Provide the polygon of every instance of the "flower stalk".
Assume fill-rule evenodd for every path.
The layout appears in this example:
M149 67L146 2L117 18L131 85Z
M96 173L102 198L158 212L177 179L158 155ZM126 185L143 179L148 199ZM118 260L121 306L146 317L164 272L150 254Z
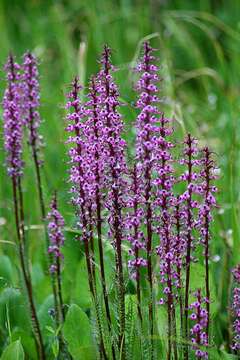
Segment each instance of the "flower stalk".
M98 90L98 85L96 77L93 76L90 81L90 87L88 97L90 99L87 104L89 108L88 111L88 121L87 126L89 126L88 140L89 142L89 151L92 156L94 180L93 193L93 200L95 205L96 219L96 225L99 255L101 280L104 302L108 325L108 329L111 335L112 329L112 325L106 281L104 260L104 256L102 234L102 225L103 221L102 216L102 201L105 178L103 174L104 166L104 160L102 155L103 145L101 142L101 137L103 133L102 123L99 118L100 104L100 100ZM112 351L113 359L115 359L115 351L113 346Z
M6 88L3 101L4 116L4 135L5 141L4 143L7 156L7 170L12 182L13 197L16 229L17 233L18 249L20 264L27 295L31 317L32 328L33 332L39 360L46 360L44 345L42 335L34 301L32 285L30 272L28 266L28 261L25 257L25 243L24 220L24 212L22 191L21 182L21 177L23 174L22 147L22 134L23 134L21 118L20 119L21 109L21 101L19 81L20 79L20 66L14 62L14 57L10 54L5 69L7 73L7 88Z
M88 210L91 203L91 197L88 197L91 191L91 184L88 182L86 177L88 174L86 166L88 162L88 155L86 151L86 143L84 137L85 126L83 121L86 115L85 107L80 103L79 94L81 87L79 84L78 78L75 78L72 84L72 90L68 95L69 100L66 105L67 110L73 109L68 113L67 118L69 124L66 129L67 132L73 133L73 135L69 137L67 142L73 144L69 152L71 168L70 169L70 177L69 181L73 184L71 191L73 193L72 202L75 206L78 219L78 225L82 232L81 236L84 246L84 250L87 270L89 287L92 297L95 309L99 335L99 346L100 352L105 359L108 359L104 343L102 329L98 307L96 290L94 284L91 257L91 253L89 245L90 240L89 235L89 214Z
M187 171L184 176L184 180L186 180L187 184L187 191L181 196L181 200L186 201L186 245L185 270L186 274L185 279L185 285L184 308L184 324L185 340L188 341L189 337L188 321L189 303L190 279L191 260L192 260L191 256L193 245L193 237L192 233L194 226L193 203L193 183L197 175L193 171L193 167L195 163L194 156L197 154L196 141L189 133L184 142L186 147L185 148L184 153L186 157L184 161L187 167ZM189 355L188 350L188 345L186 345L184 349L184 359L188 360Z
M211 184L216 177L214 174L214 163L212 159L212 154L207 146L202 151L203 155L202 164L203 168L200 174L203 180L200 191L203 197L203 203L199 209L199 218L201 238L202 243L204 247L205 271L205 286L207 302L206 303L206 307L208 314L207 324L206 331L207 337L207 341L209 341L210 314L210 305L211 301L210 292L209 269L209 252L210 230L210 225L212 218L211 212L212 208L216 206L216 201L213 193L217 191L217 188Z
M101 109L101 119L105 127L102 140L105 144L104 150L105 152L105 169L106 183L109 187L109 194L106 202L106 206L109 210L109 214L110 234L113 240L115 251L116 272L117 276L119 307L119 323L118 346L122 360L124 360L126 355L125 352L125 287L123 269L122 249L123 233L122 207L124 206L123 195L123 175L126 171L126 167L124 157L125 142L121 137L121 131L123 126L120 115L116 109L120 104L118 98L118 90L111 73L114 69L110 60L111 50L105 45L101 60L102 68L98 74L98 79L99 85L98 89L102 106Z

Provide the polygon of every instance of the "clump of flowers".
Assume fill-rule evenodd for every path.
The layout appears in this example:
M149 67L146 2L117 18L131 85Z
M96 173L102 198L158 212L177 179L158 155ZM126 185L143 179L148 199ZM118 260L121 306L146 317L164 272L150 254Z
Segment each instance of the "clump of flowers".
M202 290L198 289L195 295L196 301L192 303L189 307L191 311L190 319L191 319L194 325L192 327L190 331L191 335L191 340L193 344L193 348L195 351L195 355L197 359L208 359L208 352L202 349L208 345L206 329L208 322L208 313L205 308L204 303L206 306L207 299L203 299L200 291Z
M126 300L127 292L132 291L136 293L138 318L141 335L138 341L142 351L148 353L150 359L155 359L155 333L157 314L155 307L156 302L166 307L168 323L167 328L168 341L166 355L167 360L180 358L189 359L190 337L196 359L208 359L210 304L209 264L212 212L216 204L214 193L217 189L213 184L215 178L212 154L207 146L200 152L196 138L188 133L183 142L178 143L174 139L174 120L167 117L160 108L159 67L155 64L157 59L149 42L144 42L142 56L136 68L139 77L136 86L137 96L135 107L137 112L136 127L135 154L130 166L127 161L126 150L127 144L123 137L124 127L119 90L114 78L116 68L112 65L110 48L105 45L101 56L99 73L91 77L86 98L78 77L74 77L67 97L66 110L69 177L71 200L75 210L77 232L84 252L88 282L93 305L89 312L96 323L96 340L101 358L115 360L119 357L125 360L132 341L128 339L129 332L134 332L126 315L126 309L132 310ZM27 51L21 68L10 55L6 66L7 84L3 102L4 132L8 171L13 183L17 229L21 252L24 248L24 230L23 195L21 189L21 177L23 173L22 149L23 125L27 128L28 142L31 147L35 166L42 216L45 221L45 209L40 169L39 151L42 141L39 134L40 118L39 110L40 102L37 59ZM64 240L64 219L58 209L56 193L52 199L47 217L48 225L50 268L58 329L65 318L62 293L61 274ZM195 294L196 301L189 305L191 278L191 270L199 245L204 247L205 284L204 299L199 288ZM240 307L240 290L237 286L234 290L233 310L235 318L232 350L239 351ZM109 241L113 249L115 290L106 273L106 258L104 241ZM35 324L36 342L44 360L44 347L34 305L31 314ZM29 269L24 269L26 274L26 283L30 298L32 293ZM60 329L58 338L61 350L66 346ZM237 267L233 273L237 285L240 280L240 271ZM178 346L179 327L184 346ZM160 285L158 294L155 285L158 280ZM116 306L110 302L115 294ZM26 262L22 253L23 268ZM180 313L180 323L178 319L178 309ZM136 321L133 315L130 321Z
M240 265L239 265L234 268L232 272L234 280L235 286L234 284L233 295L232 310L234 318L233 327L233 334L232 344L231 346L234 351L239 351L240 349Z

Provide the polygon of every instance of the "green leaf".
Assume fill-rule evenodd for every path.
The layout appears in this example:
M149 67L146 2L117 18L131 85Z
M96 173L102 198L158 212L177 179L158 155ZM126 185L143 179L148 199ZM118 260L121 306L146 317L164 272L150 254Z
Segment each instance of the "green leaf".
M221 350L219 350L215 347L208 349L208 354L210 359L219 360L237 360L238 358L238 356L236 355L230 354L225 351Z
M63 327L63 333L66 340L68 344L68 349L71 354L75 360L93 360L97 357L95 355L93 342L91 332L90 324L89 320L87 316L80 307L73 303L70 307L66 317L65 323Z
M158 305L156 308L156 313L157 327L158 333L162 341L164 346L166 345L167 333L168 328L167 315L167 310L165 305Z
M19 289L11 288L5 288L2 292L0 296L0 323L4 328L6 317L6 310L8 307L10 321L10 325L14 324L14 326L20 326L23 330L30 331L30 324L26 300L23 295Z
M59 343L58 339L55 339L52 345L52 351L54 355L54 356L56 359L59 353Z
M51 333L53 335L55 335L55 330L50 326L46 326L46 330L50 331L48 332Z
M125 307L126 315L128 312L132 312L133 315L136 320L137 316L137 296L135 295L131 295L127 294L125 297Z
M51 327L53 323L53 321L49 313L49 310L54 308L54 302L53 295L49 295L45 300L40 307L38 312L38 316L42 330L43 333L47 335L49 335L49 331L47 327Z
M24 360L24 351L20 341L18 340L7 346L7 347L4 351L1 357L1 360Z
M203 291L203 295L205 291L205 268L202 264L198 263L194 263L192 264L191 264L190 285L191 292L190 296L189 303L191 303L196 300L195 299L193 295L194 292L200 287ZM216 290L213 277L211 271L210 272L209 276L210 280L211 298L211 317L213 317L216 313L218 309L218 305L219 306L216 294Z
M34 263L32 267L31 273L32 281L34 292L35 301L40 304L44 302L45 298L50 294L52 290L51 283L51 279L49 275L45 276L43 269L40 263Z
M38 358L36 349L36 345L34 339L32 335L32 333L27 332L18 327L16 327L13 329L12 336L12 341L16 341L19 339L21 339L21 343L24 349L25 354L27 358L34 360L35 360Z
M238 356L236 355L230 354L224 351L222 351L220 352L221 356L221 359L224 360L237 360L238 358Z
M17 277L16 272L8 256L4 255L1 255L0 258L0 287L2 287L7 284L8 285L13 285L16 280Z
M71 302L79 305L79 306L84 309L90 308L92 305L92 301L90 292L89 287L87 271L86 266L86 261L84 257L80 262L78 266L77 271L75 268L75 283L74 281L75 286L73 289Z

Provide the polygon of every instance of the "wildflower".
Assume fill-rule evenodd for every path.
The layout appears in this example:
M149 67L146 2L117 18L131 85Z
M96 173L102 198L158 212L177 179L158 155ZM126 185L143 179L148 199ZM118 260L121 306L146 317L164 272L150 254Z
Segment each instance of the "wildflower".
M198 193L203 196L203 202L199 206L199 213L198 226L200 229L200 233L201 235L200 240L204 246L205 268L206 273L205 276L205 280L206 296L208 300L206 305L208 314L208 320L206 332L207 332L207 338L209 335L209 330L210 308L210 295L209 272L209 252L210 230L210 224L212 220L212 216L211 214L212 208L216 206L216 202L215 198L213 194L218 190L212 183L213 180L216 179L214 163L212 159L212 154L207 146L205 147L202 152L204 156L201 162L203 167L201 171L200 170L200 175L202 182L198 187Z
M70 174L69 181L72 185L70 191L72 194L72 203L76 206L76 210L78 217L78 227L83 231L82 237L84 241L88 241L88 204L88 194L91 189L91 179L88 178L89 173L87 168L87 164L86 157L87 159L85 132L85 125L84 123L86 114L84 105L81 102L79 93L82 88L79 83L78 78L75 78L72 84L72 89L68 95L68 101L65 108L68 110L67 119L69 123L65 130L70 134L67 141L71 146L68 152L70 159Z
M130 245L129 255L132 257L128 262L129 267L132 272L132 276L136 281L137 292L138 306L138 314L141 321L142 321L141 298L140 273L140 267L147 267L147 261L143 256L142 252L146 253L145 238L144 233L141 228L144 226L144 212L142 208L142 205L144 201L143 196L142 187L143 183L138 170L136 162L130 175L130 180L127 197L126 203L127 209L127 213L125 217L125 227L128 232L127 239L129 241Z
M160 113L156 105L160 101L157 95L159 90L156 84L159 80L158 71L158 67L154 64L155 58L153 54L154 49L150 46L149 42L145 42L143 46L143 55L141 60L135 70L140 73L140 77L136 85L136 89L139 94L136 106L140 111L136 123L137 134L136 145L136 156L139 175L143 180L143 198L144 200L142 206L144 210L144 215L146 226L146 233L145 237L148 280L150 289L150 299L148 307L150 328L151 337L153 335L153 301L152 303L153 293L152 254L153 224L153 204L154 200L153 181L153 170L156 159L155 157L157 146L156 138L158 133L158 128L157 124Z
M113 79L112 72L115 71L110 58L111 50L105 45L100 61L102 67L97 76L97 90L99 94L99 101L100 105L99 120L103 123L104 129L102 136L102 140L105 145L103 151L104 161L105 185L108 190L108 196L105 202L105 205L109 212L108 220L110 227L109 234L112 238L114 246L116 250L116 269L118 280L119 312L119 317L120 327L118 340L119 350L121 347L124 355L125 350L125 298L125 288L123 274L122 251L122 247L124 224L122 214L122 209L125 205L124 194L125 183L123 174L126 174L125 149L127 143L122 139L121 134L123 127L122 117L118 111L118 106L120 105L118 89Z
M233 291L233 298L232 307L233 315L235 319L233 323L233 334L234 334L231 346L233 350L238 351L240 350L240 285L239 287L240 281L240 265L237 265L232 271L233 276L235 284Z
M58 209L57 202L56 194L55 194L52 200L50 205L50 209L51 209L47 216L47 217L49 221L48 226L48 230L50 241L50 245L48 250L50 254L53 254L54 262L52 265L51 263L50 272L53 273L61 270L57 268L60 264L59 263L59 258L63 258L63 255L61 251L61 247L63 246L64 242L64 232L63 234L64 226L64 220Z
M91 156L94 155L89 152L88 131L89 130L85 123L86 123L86 117L89 113L86 111L86 107L81 103L80 96L81 87L77 76L72 83L72 88L70 92L67 96L68 100L66 107L68 111L67 117L68 125L65 130L70 133L67 142L72 145L69 150L70 164L70 175L69 182L73 183L70 191L72 194L72 202L76 209L77 219L78 219L77 224L81 231L81 237L83 241L88 277L89 288L92 295L97 316L99 320L99 311L97 301L94 280L94 266L92 262L92 255L90 249L92 237L92 228L93 222L92 215L95 184L94 171L91 170ZM98 320L99 344L100 352L106 356L101 325Z
M27 293L32 324L33 335L37 348L40 360L45 360L45 353L42 335L34 301L32 284L27 260L25 261L25 238L24 215L23 196L22 192L21 177L23 175L22 142L23 132L22 125L23 125L21 117L22 113L22 93L20 85L21 74L20 73L20 66L15 62L14 57L10 54L4 69L6 72L7 87L4 94L3 103L4 137L4 145L6 153L7 172L12 181L14 207L16 228L17 232L18 246L19 256L21 269Z
M182 201L180 201L180 196L178 195L174 200L173 220L175 227L174 237L173 241L174 245L173 246L175 250L175 261L177 272L177 278L176 285L179 289L180 288L182 287L182 283L181 274L183 266L183 259L186 253L186 230L184 226L185 224L184 218L185 216L185 209L182 203Z
M9 55L7 62L4 68L6 72L7 87L4 94L3 103L4 136L4 145L6 153L7 170L10 177L16 179L24 174L23 173L22 146L22 135L23 137L21 114L21 93L19 84L20 76L20 67L15 61L13 56Z
M101 143L104 144L102 151L103 151L103 160L105 163L104 169L105 177L105 187L109 186L111 190L109 194L109 201L106 202L106 207L111 208L113 202L114 194L118 193L118 200L120 208L124 205L123 196L123 190L125 183L124 184L123 174L126 174L126 168L125 155L126 143L121 136L123 128L123 123L122 118L118 110L120 104L118 88L114 81L112 73L115 69L110 60L111 50L105 45L100 62L102 66L97 76L97 89L99 96L99 120L102 125ZM110 224L113 219L110 218Z
M159 70L157 66L153 64L155 58L152 54L154 50L149 44L149 43L145 41L143 57L137 66L136 71L140 73L140 78L137 83L136 88L139 94L136 106L140 111L136 123L137 132L136 147L136 155L138 170L140 175L143 179L143 195L144 201L143 205L147 226L146 244L148 267L148 274L150 285L152 284L152 276L151 255L152 249L153 215L152 203L153 197L153 168L156 161L155 155L159 153L154 151L158 148L157 137L159 130L157 124L160 113L156 105L159 100L157 95L158 91L156 84L159 80L157 72Z
M202 298L200 289L199 288L195 294L196 300L196 301L192 303L189 307L191 311L190 319L192 320L194 324L192 327L190 331L192 337L191 340L193 344L193 348L195 351L195 355L197 359L208 359L208 352L204 350L202 350L202 347L207 347L208 345L208 341L206 331L206 329L208 321L208 313L204 307L203 306L204 302L206 305L206 300Z
M89 175L91 174L91 178L89 182L91 186L89 196L93 195L92 196L93 207L96 211L98 205L102 205L97 203L102 201L102 194L99 193L105 188L105 180L104 169L105 165L104 156L104 143L103 139L104 129L104 125L99 116L101 108L101 104L100 97L98 91L97 79L93 76L90 81L88 97L89 99L85 105L86 120L84 128L84 132L86 137L86 143L87 163L88 167Z
M182 204L183 213L182 213L185 220L186 236L186 243L185 266L186 270L185 291L185 300L184 305L185 309L184 313L185 313L185 334L186 340L188 337L188 315L189 297L190 275L190 271L192 258L192 252L194 248L194 243L193 230L195 229L196 225L195 215L193 210L198 207L198 203L193 197L196 192L196 182L199 178L199 174L195 171L196 167L200 165L200 161L197 158L199 152L197 146L197 140L188 134L184 141L184 152L183 157L179 162L187 167L187 171L180 176L180 181L186 182L186 191L181 195L180 195L179 199Z
M159 161L156 165L157 173L157 178L154 183L157 184L157 198L155 203L161 209L158 219L158 224L157 231L160 237L160 244L157 248L157 253L160 258L161 282L166 284L166 288L164 290L164 293L168 294L169 312L173 305L173 286L176 279L177 278L175 268L175 258L174 239L172 229L173 231L173 220L172 213L174 201L173 186L174 182L171 151L171 148L173 148L173 144L167 140L167 135L172 133L170 132L168 126L169 120L162 115L159 129L160 137L156 140L158 144L156 151L159 156Z
M106 282L104 258L104 253L102 235L102 225L104 220L103 215L103 204L105 203L107 194L106 189L106 180L105 167L106 163L104 150L106 145L104 139L104 132L105 128L100 113L103 105L101 101L102 99L98 91L99 85L95 76L92 76L90 80L88 99L86 103L86 116L85 129L86 141L87 163L89 166L89 175L91 172L91 178L89 182L91 187L88 192L88 195L91 199L89 209L92 215L92 228L95 224L97 235L100 267L101 281L108 326L109 334L112 330L112 323L110 311L107 286ZM92 264L94 264L94 242L91 240L92 260ZM114 345L112 345L112 351L113 359L115 359L115 352Z
M160 208L160 213L157 217L157 229L160 239L160 244L157 248L157 253L160 258L160 271L161 281L164 287L163 292L167 298L168 326L168 350L169 358L171 357L172 337L176 337L175 314L175 306L174 302L175 298L175 288L177 278L175 254L173 228L173 206L175 198L174 199L173 189L174 179L173 174L174 170L172 164L173 161L171 151L173 144L168 140L168 136L173 132L169 125L170 120L168 119L162 114L160 122L159 131L160 136L156 139L157 145L155 152L158 157L158 161L155 166L157 173L157 179L154 181L157 187L156 205ZM173 344L176 352L175 341Z
M147 266L146 260L140 256L140 250L146 250L144 234L141 228L144 223L144 212L142 208L143 201L142 190L142 180L140 176L139 177L139 172L136 164L135 163L130 176L130 178L126 204L128 211L125 218L125 227L128 232L127 239L129 242L131 247L129 251L130 256L134 256L134 260L129 260L129 267L135 271L134 276L137 280L139 277L139 266Z
M40 102L39 85L38 62L36 58L32 53L28 52L24 54L23 61L23 67L22 84L24 95L24 109L23 107L24 122L28 128L29 138L29 143L32 148L33 152L37 152L42 143L42 138L38 132L40 124L40 117L39 110Z

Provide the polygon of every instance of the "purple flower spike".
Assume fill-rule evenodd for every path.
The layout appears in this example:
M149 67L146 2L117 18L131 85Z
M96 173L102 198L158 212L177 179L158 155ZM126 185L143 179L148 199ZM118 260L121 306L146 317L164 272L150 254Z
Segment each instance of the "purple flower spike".
M4 136L4 145L7 156L6 157L7 168L9 176L16 179L21 176L23 172L22 149L22 132L21 109L21 94L19 82L20 78L20 67L14 60L13 56L9 55L7 62L4 68L6 72L7 87L4 94L3 103Z
M110 230L109 235L113 237L116 241L116 231L122 233L123 223L121 213L121 209L124 205L124 189L125 183L123 175L126 174L125 150L126 144L121 135L123 127L123 122L120 114L118 111L118 106L120 105L118 89L113 79L112 72L114 68L110 60L111 50L105 45L100 63L102 64L102 68L98 74L97 79L97 89L99 96L99 104L100 106L99 119L102 124L102 133L101 142L103 145L102 161L104 161L104 182L105 188L109 187L110 189L109 193L106 199L105 205L109 210L109 218ZM123 236L119 234L117 237L121 238Z
M209 334L210 306L210 294L209 271L209 244L211 236L210 235L210 226L212 219L211 210L216 206L216 202L215 198L213 194L217 191L216 187L212 185L212 181L217 178L214 172L215 168L214 163L212 159L212 154L207 146L202 151L203 155L202 164L202 169L200 172L200 176L202 183L198 187L198 193L203 196L203 202L199 206L199 217L198 224L200 232L200 240L204 247L205 267L205 280L206 296L208 300L207 304L208 320L206 332L207 332L207 338L209 338Z
M61 267L61 260L63 259L63 255L61 249L64 244L65 237L64 236L64 227L65 223L63 217L58 210L57 197L55 192L50 205L50 210L47 216L48 224L48 232L50 243L48 250L51 263L50 264L49 271L52 277L52 281L55 283L56 280L57 295L58 299L56 298L55 308L57 320L57 323L64 321L65 317L64 307L62 294ZM57 305L59 301L59 306Z
M123 127L123 121L117 107L120 105L118 89L113 79L112 72L114 68L111 63L110 57L111 53L109 48L105 45L100 62L102 66L97 78L98 85L97 89L99 96L100 109L99 118L103 125L103 129L102 140L105 145L103 151L103 157L105 164L105 185L109 191L104 204L109 211L108 221L110 226L109 234L112 238L112 242L116 250L116 269L118 278L119 292L119 323L120 327L118 340L120 349L122 347L123 355L125 352L125 339L124 335L125 327L125 287L123 273L122 250L123 231L124 227L122 209L125 205L124 191L126 184L124 177L126 173L125 151L126 145L125 141L122 139L121 134Z
M173 174L174 170L172 165L173 161L171 151L173 144L168 139L168 135L172 134L172 130L169 126L169 120L162 113L159 129L159 136L156 140L157 146L155 152L158 161L155 166L157 173L157 178L153 181L157 188L157 197L155 203L156 208L161 210L159 216L156 216L157 224L157 230L160 240L160 244L156 250L160 260L160 278L163 285L163 293L167 303L168 323L168 350L169 358L171 357L172 337L176 337L176 331L173 325L173 323L175 316L175 306L174 302L176 295L176 288L178 284L178 277L176 269L176 259L175 238L173 232L173 207L175 200L173 190L174 179ZM174 342L174 348L176 352L176 346Z
M89 92L88 96L89 100L86 104L86 111L87 119L85 123L85 128L84 130L86 138L86 149L89 167L88 165L88 173L91 178L89 182L91 186L89 190L89 196L92 196L93 204L93 210L96 210L99 206L101 209L101 198L103 194L99 192L104 189L105 185L105 176L104 171L105 167L104 154L104 147L105 145L103 140L104 128L103 122L101 120L99 115L101 108L101 104L100 97L98 93L98 86L96 78L93 76L90 81Z
M154 150L158 145L156 142L156 137L159 133L159 129L157 125L159 121L158 116L160 113L156 105L159 101L158 94L159 90L156 84L159 80L158 72L159 70L157 66L152 63L157 59L152 54L154 50L147 41L144 45L144 53L141 61L138 65L136 70L141 74L140 78L137 83L136 89L139 93L139 97L136 106L140 110L140 114L138 115L136 124L137 132L136 155L138 160L142 163L143 171L152 166L154 161Z
M173 187L174 182L173 173L171 150L173 148L173 144L167 140L167 135L171 133L168 126L169 120L162 115L159 130L160 136L157 140L158 144L157 154L159 158L159 162L156 167L158 173L158 177L154 182L157 186L157 194L156 205L161 209L157 228L160 238L160 246L157 247L157 253L160 257L160 266L161 282L166 286L163 293L167 293L169 310L171 313L173 305L173 286L176 284L177 276L175 269L175 258L174 239L172 231L173 219L172 214L172 210L174 202Z
M190 331L191 335L191 340L193 344L193 348L195 351L195 355L197 359L208 359L208 355L207 351L201 349L204 347L208 346L208 343L206 329L208 321L208 313L206 309L204 308L203 304L207 302L206 299L204 300L201 295L201 291L202 290L198 289L195 295L196 299L196 301L192 303L189 307L191 311L190 319L191 319L194 325L192 327Z
M70 164L71 165L69 182L73 183L70 192L73 194L72 199L73 204L75 205L79 216L79 221L78 225L83 232L83 239L87 240L87 207L88 189L90 191L91 183L88 179L88 172L86 168L87 164L87 151L86 153L87 146L85 136L85 125L84 123L86 114L86 110L81 102L79 93L82 88L79 83L78 78L75 78L72 84L72 90L68 95L68 101L65 108L68 110L67 119L69 123L65 130L70 133L67 142L72 145L69 150Z
M90 101L86 104L89 108L82 104L80 97L80 92L83 87L79 84L79 80L76 76L71 85L72 88L69 94L67 95L68 101L66 105L68 125L65 130L70 133L67 141L71 146L69 150L70 164L70 177L69 181L72 185L70 192L73 194L71 202L75 205L77 218L78 220L77 225L81 231L81 239L83 240L88 277L89 288L93 297L97 318L99 317L96 295L95 284L94 246L93 243L93 214L97 209L97 223L99 220L99 208L100 204L99 185L97 171L96 157L98 152L98 136L95 131L98 125L96 117L97 111L97 95L95 85L95 79L92 83L89 96ZM102 352L105 353L102 331L100 324L98 323L100 343L99 345ZM98 197L98 205L95 199ZM101 227L101 218L99 223Z
M201 164L200 160L196 159L199 153L197 146L197 140L190 135L192 134L188 134L184 141L184 152L183 157L179 162L187 167L185 173L180 176L180 181L186 182L186 190L179 198L180 202L182 202L184 221L185 219L186 235L186 246L185 265L186 269L185 292L185 300L184 304L185 308L184 312L185 322L185 337L188 338L188 316L189 298L190 276L191 263L192 259L192 254L194 247L194 240L193 231L197 225L195 219L194 212L194 208L198 208L199 204L193 197L196 192L197 194L197 188L196 181L198 180L199 176L195 169Z
M102 135L101 142L105 145L103 149L103 153L105 164L106 185L110 185L112 189L110 199L113 195L114 186L118 190L120 196L120 194L124 185L123 181L123 174L126 173L126 168L125 155L126 143L121 136L123 128L123 123L122 118L118 110L120 104L118 88L114 81L112 73L115 69L111 63L110 54L111 56L111 50L105 45L100 63L102 64L102 68L98 74L97 79L97 89L99 96L100 111L99 118L102 124Z
M140 73L140 77L136 85L136 89L139 94L136 106L140 111L136 123L137 132L136 147L136 156L139 175L143 180L143 201L142 208L143 208L146 227L146 233L145 238L147 257L147 265L148 279L150 290L150 299L148 308L151 337L153 334L153 304L152 300L153 296L152 251L153 225L153 203L155 196L153 189L153 169L157 159L155 157L158 152L157 136L159 135L159 129L158 125L160 112L156 106L159 101L159 99L157 95L159 90L156 84L159 80L158 74L157 73L159 69L154 63L156 59L153 55L153 49L148 42L145 42L143 46L143 55L136 69L137 72Z
M126 204L129 210L127 213L125 220L125 227L128 232L127 239L130 243L131 247L129 251L130 256L135 257L128 262L129 268L133 270L133 277L139 281L139 267L143 266L147 266L146 260L140 255L141 250L146 250L145 243L144 233L141 231L141 227L144 223L144 212L142 208L143 201L142 192L142 180L140 176L139 177L139 172L136 164L135 164L132 171L128 192L127 204Z
M49 249L48 248L49 253L53 255L54 262L50 267L50 272L52 273L58 270L57 269L58 258L63 258L63 254L61 252L61 247L63 246L64 242L64 236L63 232L64 226L64 220L62 216L58 210L56 194L55 194L52 200L50 205L50 209L51 209L47 216L48 221L49 219L48 228L48 232L51 245L50 244Z
M198 225L200 228L201 237L201 241L204 246L208 246L208 242L210 237L209 230L209 226L212 220L211 210L216 206L216 200L214 194L217 190L216 186L212 185L212 181L216 179L214 163L212 159L212 154L207 146L202 150L203 154L203 159L201 160L203 169L200 172L200 178L202 179L202 183L197 186L198 190L198 193L202 195L204 199L203 203L199 205L199 221Z
M29 143L33 150L33 152L38 150L42 143L42 138L39 134L38 131L40 124L40 120L39 107L40 103L39 86L39 81L38 66L38 62L35 56L32 53L28 52L23 56L23 71L22 80L23 80L24 104L23 112L24 118L24 122L28 128L29 136Z
M232 271L233 276L235 284L233 291L233 295L232 310L234 318L235 319L233 323L233 334L234 334L231 347L234 351L239 351L240 349L240 265L237 265Z
M185 211L182 207L182 203L180 200L180 196L179 197L178 195L174 201L174 210L173 214L174 220L174 224L176 228L175 236L174 239L175 259L177 271L177 287L181 287L182 280L181 279L181 273L183 265L183 257L185 256L186 250L186 231L184 228L184 223Z

